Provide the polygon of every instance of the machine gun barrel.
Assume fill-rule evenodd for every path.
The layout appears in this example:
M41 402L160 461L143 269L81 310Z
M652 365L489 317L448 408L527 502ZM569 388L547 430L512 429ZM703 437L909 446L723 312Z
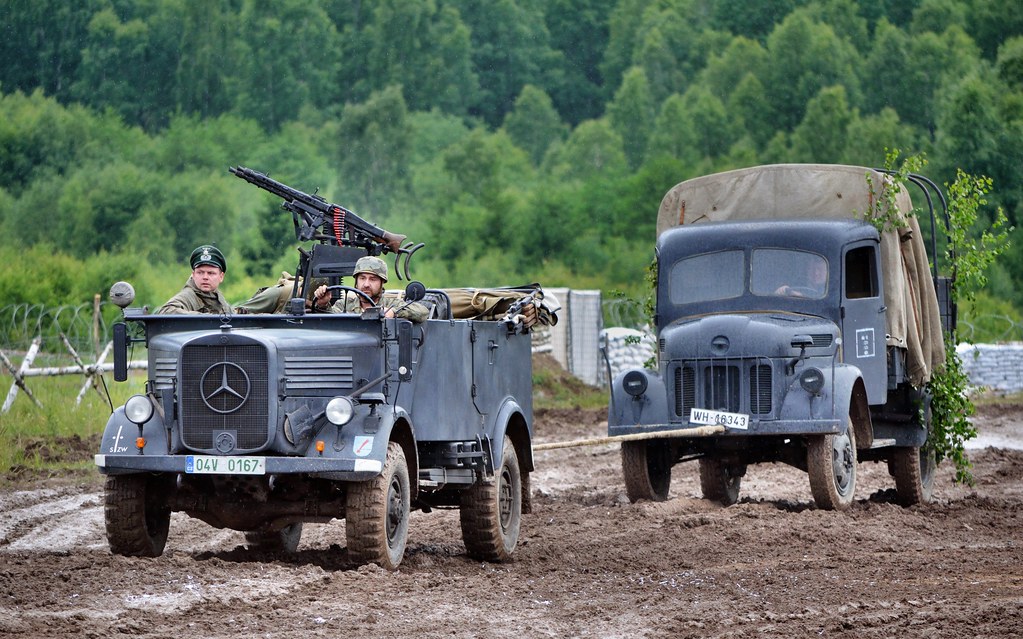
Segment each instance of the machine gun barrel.
M375 243L385 251L398 253L406 236L392 233L365 220L352 211L342 206L328 202L318 195L306 193L275 180L265 174L242 166L228 168L232 174L283 199L283 208L292 212L298 240L315 239L333 241L340 245L357 246L373 250ZM317 235L322 226L323 234Z

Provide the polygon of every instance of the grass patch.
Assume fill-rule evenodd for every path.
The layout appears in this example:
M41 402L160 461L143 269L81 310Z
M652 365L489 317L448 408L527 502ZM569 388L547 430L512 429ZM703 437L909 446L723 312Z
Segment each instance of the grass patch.
M567 371L550 355L541 354L533 356L533 409L570 408L593 409L606 408L609 400L608 392L604 389L588 385Z
M0 415L0 472L4 478L11 479L24 474L57 473L64 471L78 471L94 468L92 455L97 452L101 435L111 413L111 403L116 409L132 394L143 392L146 373L133 371L126 383L115 383L110 374L105 375L106 390L101 386L102 397L94 389L89 389L78 406L74 402L84 382L84 377L77 375L27 378L26 385L43 405L40 409L20 390L8 413ZM4 398L14 379L8 375L0 375ZM109 391L109 402L105 397Z

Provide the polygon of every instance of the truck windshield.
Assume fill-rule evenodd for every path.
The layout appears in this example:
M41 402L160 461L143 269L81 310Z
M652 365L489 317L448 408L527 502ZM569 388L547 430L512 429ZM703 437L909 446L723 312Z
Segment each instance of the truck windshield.
M745 256L743 250L737 249L701 254L679 260L669 270L669 291L672 304L685 304L738 297L744 293Z
M828 262L822 255L804 251L785 249L756 249L752 251L751 292L756 295L771 295L817 299L823 298L827 294L828 276Z

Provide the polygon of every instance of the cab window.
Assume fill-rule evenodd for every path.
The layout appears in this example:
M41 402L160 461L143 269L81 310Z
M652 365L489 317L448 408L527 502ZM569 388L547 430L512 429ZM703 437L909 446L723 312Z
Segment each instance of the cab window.
M740 297L744 291L745 260L743 249L722 251L697 255L680 260L673 265L669 272L669 293L671 302L675 304L685 304Z
M819 299L825 297L828 290L829 272L827 260L821 255L806 251L774 248L753 250L752 257L751 292L756 295Z
M870 298L879 296L879 286L875 255L875 246L862 246L850 250L846 253L845 262L846 279L845 284L845 296L849 299Z

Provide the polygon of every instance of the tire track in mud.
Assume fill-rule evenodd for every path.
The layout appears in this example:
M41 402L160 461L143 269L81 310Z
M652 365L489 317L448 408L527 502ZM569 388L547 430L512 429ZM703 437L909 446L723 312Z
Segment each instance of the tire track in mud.
M41 489L33 491L22 491L0 498L0 512L4 513L0 525L0 552L41 550L48 552L62 552L75 547L96 548L104 545L103 537L102 502L98 494L71 490Z

